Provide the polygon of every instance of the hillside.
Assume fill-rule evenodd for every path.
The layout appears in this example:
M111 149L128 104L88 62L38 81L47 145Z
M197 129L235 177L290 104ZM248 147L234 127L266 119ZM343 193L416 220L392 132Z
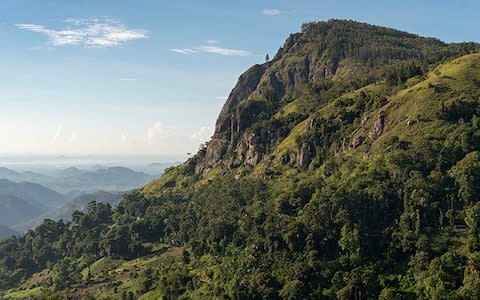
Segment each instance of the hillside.
M0 179L0 195L8 195L20 198L26 201L35 206L39 207L52 208L56 208L64 203L65 199L62 195L39 184L32 183L28 182L21 182L17 183L4 179Z
M29 229L32 229L41 224L44 219L50 219L56 221L62 220L65 221L69 221L72 219L72 215L75 211L86 212L89 203L93 201L108 204L115 206L121 201L123 193L121 192L113 192L97 191L99 192L85 193L80 195L67 202L53 211L49 211L26 222L17 222L12 228L19 232L24 232Z
M197 154L179 166L167 169L163 176L126 195L114 211L108 204L90 203L85 212L76 212L69 223L47 220L23 237L0 241L0 296L6 299L33 298L44 293L77 299L304 299L476 299L480 297L480 225L478 221L480 184L480 46L473 43L451 44L395 30L351 21L331 20L303 25L301 33L291 34L273 60L251 68L241 75L218 117L214 136Z
M60 206L65 202L65 198L63 196L56 192L40 185L27 182L16 183L5 179L0 179L0 225L12 226L29 220L37 217L49 210L54 209Z
M46 207L40 204L36 204L15 196L9 195L0 195L0 219L1 225L11 226L16 224L19 222L24 222L40 215L48 209Z

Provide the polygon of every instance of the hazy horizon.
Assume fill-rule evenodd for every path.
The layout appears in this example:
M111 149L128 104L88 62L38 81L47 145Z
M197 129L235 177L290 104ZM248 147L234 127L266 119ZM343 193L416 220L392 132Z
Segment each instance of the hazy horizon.
M187 156L182 157L178 156L132 155L44 155L31 155L27 154L9 155L4 155L0 154L0 167L8 168L19 172L32 171L37 171L41 172L47 170L64 169L72 167L76 167L82 169L94 169L100 167L117 167L117 166L130 168L139 171L145 171L149 168L153 168L157 164L169 164L178 163L186 159Z

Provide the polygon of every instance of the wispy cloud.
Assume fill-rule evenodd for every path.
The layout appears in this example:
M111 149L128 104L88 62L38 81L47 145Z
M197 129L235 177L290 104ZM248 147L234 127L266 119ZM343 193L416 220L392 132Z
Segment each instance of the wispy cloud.
M278 15L282 14L282 11L278 9L265 9L261 12L265 15L274 16L274 15Z
M128 140L128 137L126 133L122 133L120 136L120 144L124 145L127 144Z
M149 145L153 145L155 142L157 140L163 137L167 134L167 130L166 129L161 122L157 122L147 129L147 142Z
M217 98L215 99L222 100L227 100L228 98L228 96L218 96L214 98Z
M118 80L123 81L129 81L130 82L137 81L137 78L121 78Z
M197 48L201 51L225 56L248 56L253 55L248 51L235 49L225 48L222 47L209 45L210 46L201 46Z
M51 144L56 144L57 140L59 139L62 134L63 128L63 124L58 124L54 135L51 140Z
M196 51L192 49L188 48L172 48L174 49L170 49L170 51L181 54L187 55L191 54L196 53Z
M213 131L211 127L208 127L204 126L202 127L201 127L195 132L191 135L191 139L197 142L203 143L204 142L208 140L213 135Z
M220 41L211 39L204 42L204 45L188 48L174 48L170 49L170 51L181 54L185 55L189 55L201 52L202 53L209 53L226 56L250 56L253 54L249 51L238 49L234 49L222 47L219 45Z
M95 18L91 19L68 19L64 22L69 25L62 29L49 29L42 25L34 24L16 24L17 28L43 34L48 37L49 43L53 46L82 46L88 48L103 48L120 46L129 41L148 38L148 34L146 30L142 29L129 29L124 25L118 21L107 18L100 19Z
M68 139L68 143L72 144L73 143L77 140L77 134L74 132L73 131Z

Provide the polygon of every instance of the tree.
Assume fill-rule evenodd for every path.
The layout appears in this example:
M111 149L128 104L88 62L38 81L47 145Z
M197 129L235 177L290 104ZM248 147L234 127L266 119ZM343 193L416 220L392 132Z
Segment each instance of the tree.
M468 206L469 204L478 200L477 198L480 193L480 152L477 151L466 154L464 158L458 162L456 164L449 172L449 174L455 181L458 187L458 196L463 200L465 205Z
M340 238L338 243L342 251L346 254L347 258L350 262L355 264L361 256L360 239L360 233L357 225L353 225L350 223L346 223L341 229Z
M266 62L270 61L270 59L269 54L266 54L265 62L266 60Z

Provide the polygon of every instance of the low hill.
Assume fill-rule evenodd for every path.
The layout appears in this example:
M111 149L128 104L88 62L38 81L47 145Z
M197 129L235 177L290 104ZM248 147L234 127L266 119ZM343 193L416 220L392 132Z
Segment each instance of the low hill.
M12 226L20 222L24 222L31 219L36 217L47 211L47 208L44 206L30 202L18 197L10 195L0 195L0 222L2 222L2 225Z
M50 219L56 221L62 220L66 222L71 221L72 215L75 211L86 212L88 204L93 201L100 203L107 203L113 206L115 206L121 201L123 193L121 192L113 192L97 191L99 192L81 194L53 211L49 211L26 222L17 222L12 228L19 232L24 232L29 229L32 229L41 224L44 219Z
M53 208L59 207L60 205L64 204L65 200L64 196L39 184L32 183L28 182L21 182L17 183L4 179L0 179L0 195L4 195L13 196L22 199L31 204L38 207Z

